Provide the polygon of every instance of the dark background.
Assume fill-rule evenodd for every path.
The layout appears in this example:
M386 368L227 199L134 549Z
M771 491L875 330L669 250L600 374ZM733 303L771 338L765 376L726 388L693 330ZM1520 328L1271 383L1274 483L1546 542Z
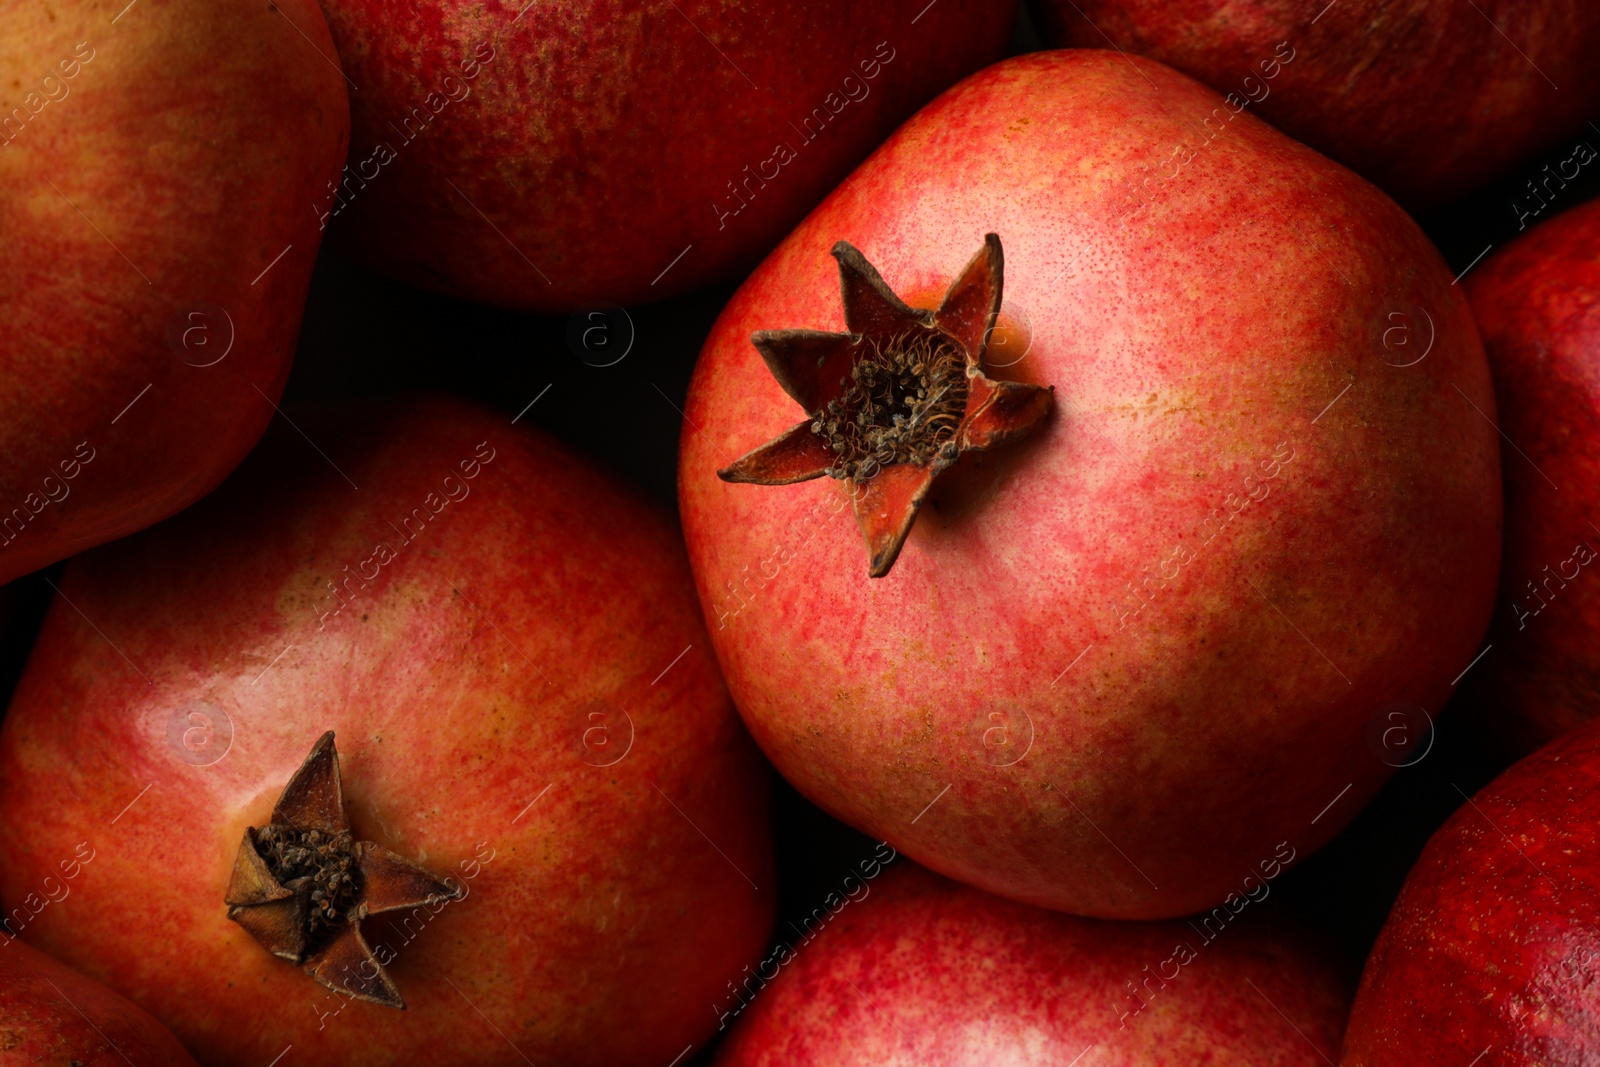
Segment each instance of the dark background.
M587 365L568 341L568 318L531 316L460 302L411 289L325 253L315 271L295 365L284 401L335 400L412 389L443 390L477 399L513 415L548 388L521 420L565 439L635 483L665 507L673 508L680 411L698 349L737 283L731 282L680 298L626 309L635 337L626 358L608 368ZM1322 930L1346 959L1353 980L1407 872L1430 835L1456 807L1503 768L1510 758L1476 733L1454 708L1444 709L1428 756L1400 772L1340 837L1277 880L1267 904L1241 916L1245 921L1306 923ZM811 912L873 848L873 842L821 813L781 781L776 785L781 931L786 920ZM1475 263L1486 248L1500 248L1519 232L1513 201L1544 165L1568 158L1574 138L1478 196L1431 212L1418 219L1457 274ZM48 602L60 564L0 589L16 608L0 616L0 693L10 693ZM1586 168L1539 221L1600 194L1600 168ZM1013 44L1017 52L1038 47L1024 13ZM1578 134L1600 143L1600 125Z

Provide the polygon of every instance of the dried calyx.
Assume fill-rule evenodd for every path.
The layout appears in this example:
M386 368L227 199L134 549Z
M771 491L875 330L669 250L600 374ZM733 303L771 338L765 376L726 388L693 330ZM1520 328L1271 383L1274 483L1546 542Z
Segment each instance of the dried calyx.
M404 1000L361 935L360 921L370 915L460 899L462 890L375 843L354 840L346 818L333 731L325 733L283 790L267 826L246 829L225 896L229 918L243 926L268 951L299 966L322 984L346 996L403 1009Z
M869 575L880 578L890 571L935 478L968 451L980 451L1031 432L1049 415L1054 389L1029 383L991 380L984 375L981 362L1001 304L1003 261L999 237L993 234L950 287L936 312L911 308L898 298L859 251L843 240L832 249L840 269L846 334L800 329L755 332L751 339L780 385L810 417L717 473L726 481L780 486L826 475L846 482L869 554Z

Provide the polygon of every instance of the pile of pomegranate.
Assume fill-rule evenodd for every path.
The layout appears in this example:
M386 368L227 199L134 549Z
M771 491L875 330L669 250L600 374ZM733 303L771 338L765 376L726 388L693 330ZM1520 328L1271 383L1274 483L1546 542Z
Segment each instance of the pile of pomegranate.
M1563 1L967 0L718 4L703 0L270 0L17 0L0 27L0 760L0 1064L431 1067L1177 1067L1600 1067L1600 62L1600 9Z

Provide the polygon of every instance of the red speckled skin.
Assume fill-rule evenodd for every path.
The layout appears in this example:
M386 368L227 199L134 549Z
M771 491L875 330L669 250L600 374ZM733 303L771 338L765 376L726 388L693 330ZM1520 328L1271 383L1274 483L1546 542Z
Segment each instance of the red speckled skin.
M1595 861L1600 842L1600 730L1586 725L1515 765L1466 804L1435 833L1406 882L1367 963L1351 1015L1342 1062L1346 1067L1413 1067L1417 1064L1469 1064L1489 1046L1484 1062L1495 1067L1585 1067L1600 1061L1600 935L1595 923L1600 868Z
M1343 0L1333 4L1311 0L1036 0L1044 38L1059 46L1111 48L1157 58L1224 92L1257 98L1259 114L1282 130L1357 170L1415 210L1476 191L1506 173L1520 160L1555 144L1600 108L1600 6L1580 0ZM1295 58L1281 68L1272 62L1277 47L1286 41Z
M681 512L708 624L736 703L779 771L821 806L942 873L1025 902L1109 918L1168 918L1216 905L1285 840L1303 854L1332 836L1388 774L1362 736L1373 714L1394 699L1437 709L1475 652L1491 606L1499 540L1499 467L1488 366L1459 287L1416 225L1374 187L1244 114L1141 207L1127 208L1140 162L1167 157L1221 101L1207 88L1151 63L1148 82L1112 52L1078 51L1021 56L976 75L923 110L810 216L733 297L708 340L690 388L680 470ZM843 329L837 274L827 250L840 238L856 243L899 293L941 293L990 231L1005 242L1005 300L1033 331L1027 358L993 372L1055 385L1056 414L1035 436L943 475L890 576L872 581L843 489L829 479L776 488L721 483L714 471L800 417L748 339L759 328ZM1426 359L1412 362L1430 318L1436 335Z
M353 95L352 174L383 142L397 158L364 171L374 180L350 186L349 208L328 225L352 255L411 284L481 302L562 314L585 301L638 302L686 291L747 268L896 126L940 90L1004 54L1016 11L1016 0L942 0L917 18L928 0L807 0L803 3L677 0L324 0L333 34L359 91ZM425 103L436 92L437 115L406 128L402 118ZM493 57L469 80L480 41Z
M304 205L338 171L349 137L347 90L335 65L326 27L314 0L257 0L222 4L201 0L101 0L0 0L0 117L32 116L0 131L0 507L0 583L148 525L189 505L220 482L260 437L287 377L320 234ZM197 321L185 317L202 304L222 308ZM224 350L229 318L234 344L221 361L204 367Z
M0 893L14 910L81 840L97 850L64 900L27 919L22 934L137 1001L212 1065L265 1064L291 1043L296 1064L489 1064L534 1063L660 1067L715 1027L707 1004L741 963L757 955L770 927L773 897L765 770L734 713L706 643L680 547L665 520L559 444L460 402L424 399L295 415L296 422L361 489L354 489L296 433L274 434L214 496L166 525L74 560L61 584L74 606L54 605L0 734ZM364 932L399 955L389 968L408 1010L342 1001L228 921L222 899L245 826L264 824L283 786L323 730L335 729L353 831L467 885L470 894L418 928L391 916L368 919ZM324 582L357 572L412 508L425 507L452 473L468 495L442 509L322 631L318 614L337 604ZM232 748L208 766L181 759L187 708L200 699L214 724L231 720ZM455 468L493 451L469 482Z
M13 1067L42 1064L81 1067L119 1067L131 1063L144 1067L194 1067L195 1061L160 1023L126 999L19 940L0 934L0 1021L0 1066Z
M1503 447L1506 488L1506 539L1492 641L1496 647L1483 664L1489 711L1498 726L1526 751L1595 717L1600 694L1600 578L1591 573L1600 554L1600 463L1600 202L1591 202L1542 224L1486 260L1465 282L1494 371L1502 428L1516 447Z
M811 942L795 938L793 958L766 987L755 991L716 1061L717 1067L1062 1067L1075 1062L1094 1067L1151 1067L1173 1064L1243 1067L1321 1067L1337 1049L1349 1000L1348 984L1319 954L1248 924L1224 930L1209 943L1187 923L1110 923L1063 916L1003 901L906 865L869 884L868 896L846 906ZM1186 965L1175 961L1179 944L1189 947Z

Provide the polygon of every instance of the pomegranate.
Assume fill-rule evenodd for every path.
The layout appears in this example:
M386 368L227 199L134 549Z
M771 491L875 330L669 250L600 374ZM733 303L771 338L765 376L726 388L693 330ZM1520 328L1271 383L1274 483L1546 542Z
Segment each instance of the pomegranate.
M150 1010L209 1064L284 1063L473 1065L515 1062L661 1066L714 1032L708 1001L764 944L774 911L765 770L732 708L709 651L679 546L665 519L561 445L461 401L412 398L299 411L215 495L162 526L72 561L0 733L0 895L14 908L81 841L96 850L67 900L40 909L19 933Z
M74 971L9 934L0 934L0 1064L70 1064L74 1067L120 1067L131 1062L144 1067L194 1067L195 1062L170 1033L145 1012L116 993ZM71 888L61 873L51 872L38 889L49 898L64 900ZM78 859L70 856L62 861L62 872L82 867Z
M1003 54L1014 22L1016 0L896 0L866 5L841 0L727 5L691 0L548 0L537 4L522 0L329 0L324 4L339 52L360 92L352 94L354 129L350 164L335 185L306 206L349 254L410 284L477 301L563 315L586 302L632 303L684 292L748 268L900 122L939 91Z
M1391 770L1369 731L1392 713L1433 713L1482 646L1499 546L1499 468L1490 377L1470 312L1436 251L1402 210L1364 181L1241 112L1206 142L1195 119L1228 107L1216 94L1172 70L1095 50L1024 55L974 75L915 116L787 239L735 294L706 343L690 389L680 462L680 505L702 605L736 704L777 769L822 808L943 874L1023 902L1108 918L1170 918L1241 898L1281 844L1300 855L1328 840ZM986 232L998 234L994 290L975 326L959 313ZM1004 447L973 451L969 431L987 426L994 381L1019 404L998 412ZM967 393L931 415L935 371ZM847 252L827 253L846 240L884 283L879 293ZM814 342L808 363L769 331ZM949 364L904 362L918 344Z
M1600 772L1600 728L1587 724L1516 764L1463 806L1435 833L1408 878L1367 963L1353 1007L1342 1061L1345 1067L1484 1062L1504 1067L1589 1064L1600 1061L1600 935L1593 918L1600 882L1600 795L1593 786Z
M1465 6L1422 0L1338 0L1289 5L1273 0L1196 0L1179 6L1164 0L1036 0L1043 36L1056 46L1109 47L1161 60L1227 94L1230 107L1251 107L1277 127L1362 173L1411 208L1423 208L1476 191L1509 172L1518 162L1555 145L1600 109L1600 7L1561 0L1473 0ZM1561 176L1547 175L1528 182L1531 193L1541 184L1547 194L1566 186Z
M238 4L183 0L114 4L64 0L47 4L8 4L0 40L0 225L0 321L6 330L0 360L0 583L161 520L211 491L242 458L267 426L287 377L321 233L303 205L337 175L349 135L348 93L315 0Z
M1482 706L1496 728L1525 752L1594 717L1600 692L1600 583L1591 572L1600 552L1600 424L1600 203L1592 202L1542 224L1490 257L1465 282L1490 357L1505 437L1506 538L1496 619L1490 638L1494 646L1482 665Z
M1347 982L1318 952L1296 940L1246 926L1213 934L1187 922L1111 923L1065 916L1006 902L904 864L875 882L859 877L846 890L851 902L832 909L819 929L808 926L742 979L723 1000L734 1022L715 1062L718 1067L905 1067L933 1063L958 1067L998 1064L1093 1064L1099 1067L1151 1067L1173 1063L1225 1063L1242 1067L1322 1067L1337 1050L1349 997Z

